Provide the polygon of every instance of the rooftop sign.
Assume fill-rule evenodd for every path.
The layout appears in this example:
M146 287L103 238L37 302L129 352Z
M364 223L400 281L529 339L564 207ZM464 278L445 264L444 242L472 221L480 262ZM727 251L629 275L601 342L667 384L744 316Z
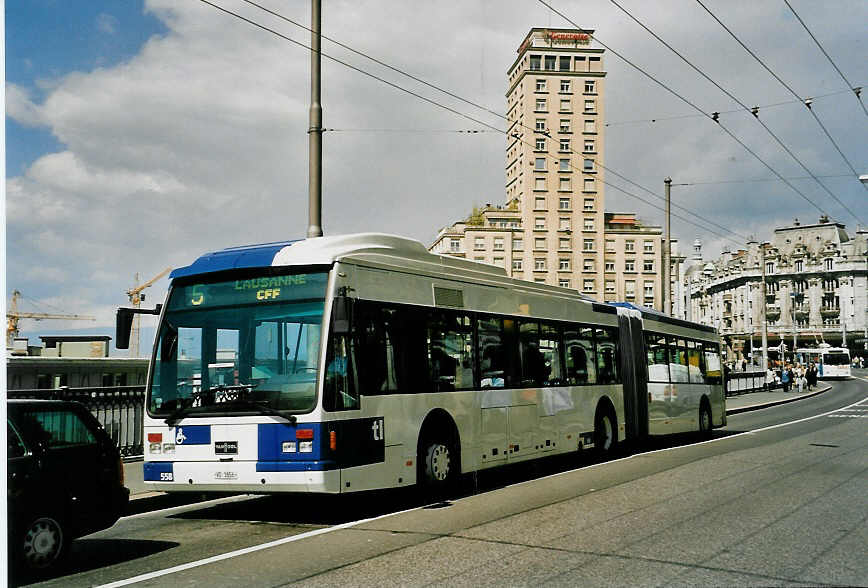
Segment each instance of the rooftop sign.
M584 32L554 31L549 30L545 30L540 32L532 32L526 39L518 49L518 53L520 54L531 46L535 39L542 39L546 41L551 45L569 45L573 46L582 45L589 45L591 41L591 34Z

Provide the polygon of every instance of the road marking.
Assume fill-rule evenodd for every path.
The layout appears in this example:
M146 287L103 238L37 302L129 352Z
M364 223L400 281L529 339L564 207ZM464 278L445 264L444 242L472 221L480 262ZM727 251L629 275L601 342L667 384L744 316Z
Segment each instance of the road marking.
M423 509L425 505L405 510L315 530L257 545L164 569L103 585L97 588L117 588L187 570L301 540L330 532L354 527L363 524ZM820 418L860 405L868 400L865 398L845 407L817 415L715 439L694 443L687 446L715 443L722 441ZM641 453L580 468L584 470L656 453L681 449L686 446L679 446ZM503 487L503 489L520 486L574 473L576 469Z

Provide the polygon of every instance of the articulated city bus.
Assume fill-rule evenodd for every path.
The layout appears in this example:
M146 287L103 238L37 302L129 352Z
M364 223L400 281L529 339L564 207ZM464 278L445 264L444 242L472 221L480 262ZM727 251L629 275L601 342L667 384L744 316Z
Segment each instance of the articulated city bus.
M392 235L356 234L229 249L211 253L172 273L169 292L162 310L149 373L146 399L144 480L157 491L313 492L338 493L422 484L441 487L460 474L553 455L583 451L610 452L618 443L682 431L709 431L726 423L718 334L712 329L625 304L619 307L593 302L572 290L508 278L502 268L429 253L422 244ZM122 341L131 310L119 309L118 340Z
M847 378L851 376L851 362L849 350L845 348L832 347L827 344L816 348L802 348L796 350L796 361L804 366L812 362L818 367L818 378Z

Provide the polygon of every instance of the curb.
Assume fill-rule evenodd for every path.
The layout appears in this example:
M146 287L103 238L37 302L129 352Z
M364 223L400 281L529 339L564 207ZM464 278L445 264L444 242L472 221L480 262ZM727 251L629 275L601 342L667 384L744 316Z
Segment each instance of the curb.
M778 400L761 403L726 410L727 415L739 414L740 413L763 409L778 405L785 404L812 397L825 392L831 389L832 385L826 385L823 387L819 387L816 391L809 393L800 395L790 398L785 398Z

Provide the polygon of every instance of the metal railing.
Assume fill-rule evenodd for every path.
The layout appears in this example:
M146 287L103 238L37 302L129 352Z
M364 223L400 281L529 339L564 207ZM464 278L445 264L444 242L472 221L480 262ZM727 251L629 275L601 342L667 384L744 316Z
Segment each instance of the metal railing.
M47 399L76 401L84 404L98 420L118 447L123 457L143 456L143 422L145 386L115 386L113 387L98 387L76 388L63 387L56 389L8 390L7 397L11 399Z
M732 396L752 392L767 390L766 379L766 373L762 371L756 371L742 372L732 371L728 373L726 384L726 396Z

